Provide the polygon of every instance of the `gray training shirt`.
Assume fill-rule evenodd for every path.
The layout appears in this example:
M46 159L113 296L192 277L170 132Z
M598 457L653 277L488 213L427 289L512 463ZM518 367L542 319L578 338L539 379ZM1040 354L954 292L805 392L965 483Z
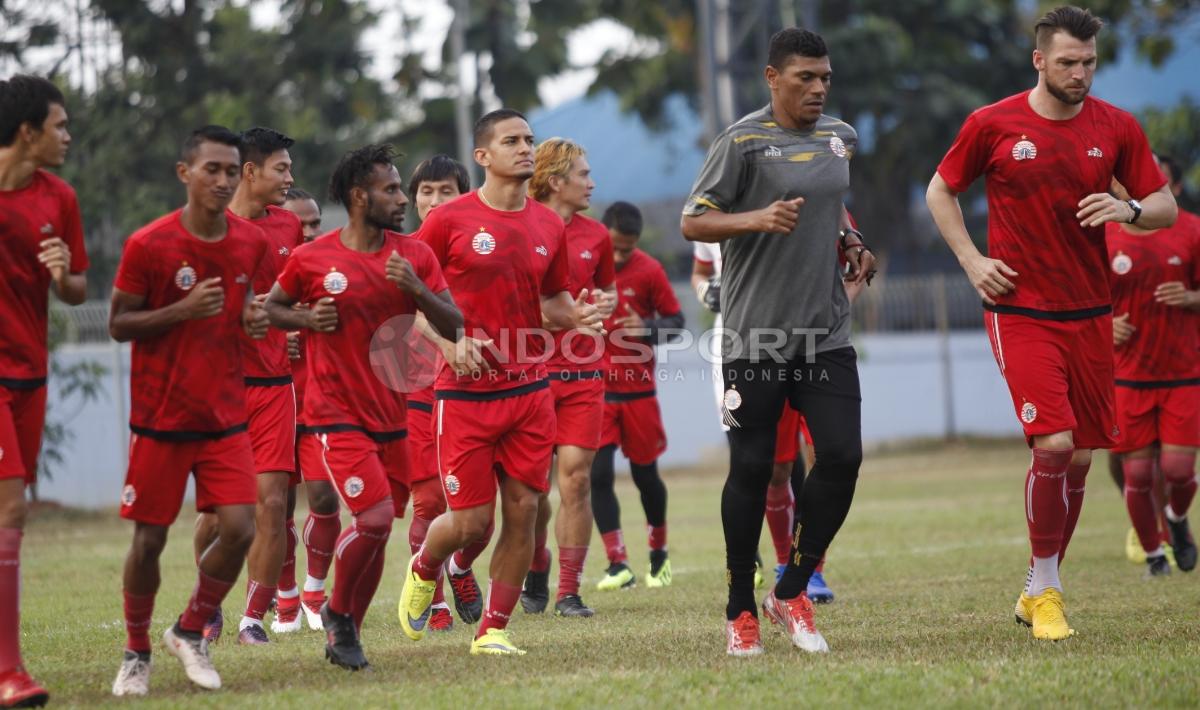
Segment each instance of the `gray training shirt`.
M804 197L797 224L790 235L759 233L738 236L721 241L723 264L721 303L725 329L740 338L742 349L726 348L726 361L753 357L751 330L780 329L787 339L777 350L788 361L805 355L806 342L815 344L814 354L850 346L850 309L838 264L837 243L845 194L849 187L849 163L857 144L857 132L848 124L823 114L812 131L802 132L778 127L768 106L736 122L715 139L682 213L694 217L712 208L727 213L748 212L769 206L773 201ZM794 329L822 329L827 332L811 336L793 333ZM770 346L773 336L759 333L756 341ZM771 360L771 356L760 351L756 359Z

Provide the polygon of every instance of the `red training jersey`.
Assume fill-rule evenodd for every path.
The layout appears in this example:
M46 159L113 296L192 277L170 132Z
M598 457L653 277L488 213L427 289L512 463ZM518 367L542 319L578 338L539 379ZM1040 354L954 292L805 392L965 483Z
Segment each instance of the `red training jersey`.
M0 191L0 322L4 323L0 337L0 385L16 389L37 387L45 383L49 353L47 349L49 293L52 278L49 270L38 261L42 241L58 236L66 243L71 253L70 274L85 272L89 264L84 242L80 213L74 190L64 180L51 173L40 169L35 171L29 185L18 190Z
M1075 216L1084 196L1107 192L1114 176L1138 199L1160 189L1166 182L1156 165L1144 133L1132 115L1096 98L1086 98L1079 114L1068 120L1050 120L1039 115L1029 106L1029 90L971 113L937 171L954 192L964 192L977 177L985 175L988 205L988 256L1001 260L1017 272L1014 291L996 299L998 312L1055 312L1058 318L1086 317L1105 313L1110 303L1108 280L1104 277L1106 256L1103 228L1082 228Z
M145 298L144 310L157 310L183 300L197 283L219 276L224 293L223 312L210 318L186 320L158 335L134 341L132 350L130 427L133 433L166 440L189 440L197 438L217 438L243 430L247 424L241 341L243 334L242 314L251 289L251 279L264 255L266 240L260 229L240 219L227 219L227 233L220 241L206 242L189 233L180 220L182 210L177 210L136 231L126 242L113 287L121 291Z
M411 263L414 272L434 294L448 288L431 250L414 238L385 230L383 246L373 254L355 251L344 245L337 229L297 248L279 276L278 284L293 300L314 305L320 298L333 297L338 314L338 325L332 333L305 331L308 378L303 406L304 425L308 431L340 431L348 428L387 438L404 432L406 418L402 377L396 366L406 356L406 339L417 334L412 327L417 308L414 298L386 279L386 263L393 250Z
M583 289L588 289L590 294L614 284L614 262L610 237L607 228L596 220L577 214L565 226L564 235L569 274L568 292L576 298ZM581 333L576 330L554 331L554 348L546 364L550 372L575 372L603 370L603 337ZM594 297L589 295L588 302L594 302Z
M1200 290L1200 220L1180 219L1174 226L1146 234L1132 234L1116 224L1106 224L1109 273L1115 315L1129 314L1129 321L1136 329L1130 339L1115 349L1115 377L1119 382L1166 383L1200 378L1200 313L1155 302L1154 291L1160 284L1181 281L1188 290Z
M627 304L643 319L680 314L680 306L662 265L657 260L636 248L625 263L615 271L619 305L605 326L609 332L607 345L608 363L606 391L610 393L632 393L653 392L655 388L655 353L653 345L645 339L631 336L616 325L615 320L625 314Z
M303 403L306 392L308 380L307 353L306 354L307 340L303 331L299 333L299 358L290 361L296 405L296 421L298 426L303 426Z
M416 236L431 247L444 272L456 302L464 316L466 335L495 341L484 353L491 370L478 376L457 376L449 365L443 366L435 386L439 396L452 391L484 396L530 385L546 379L547 334L542 328L541 298L569 290L568 256L563 244L564 225L557 213L529 198L521 211L502 211L486 206L474 190L431 211Z
M269 293L290 254L303 242L302 227L298 218L290 211L269 205L265 217L248 221L262 230L266 237L267 249L258 271L252 279L253 293L258 294ZM263 340L254 340L243 334L243 344L246 384L251 385L283 384L291 380L292 371L287 354L286 332L271 327ZM242 219L228 212L234 219Z

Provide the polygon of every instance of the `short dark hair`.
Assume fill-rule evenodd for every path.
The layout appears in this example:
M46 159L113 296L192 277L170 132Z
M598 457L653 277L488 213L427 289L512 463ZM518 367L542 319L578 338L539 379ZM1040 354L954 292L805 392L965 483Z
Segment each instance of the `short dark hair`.
M1103 26L1102 20L1095 16L1088 10L1073 6L1061 6L1048 12L1039 19L1035 25L1036 46L1043 51L1049 44L1053 36L1059 32L1065 32L1078 40L1085 42L1094 38L1099 32Z
M241 132L239 148L243 163L253 163L260 166L264 164L267 159L277 151L289 149L296 141L280 132L270 128L256 126Z
M643 218L639 209L631 203L623 201L617 201L608 206L604 213L601 221L607 227L623 234L640 237L643 227Z
M797 55L805 57L816 58L828 56L828 50L822 37L818 34L802 28L793 27L784 29L774 34L770 39L768 53L768 64L777 69L782 69L791 57Z
M21 126L28 123L36 130L40 130L47 118L51 104L65 105L65 99L60 89L46 78L29 75L19 74L6 81L0 79L0 148L12 145Z
M485 147L492 139L495 125L501 121L516 118L529 122L525 115L514 109L502 108L486 114L478 119L474 127L474 144L476 148Z
M334 170L329 182L329 197L337 204L349 207L351 189L357 187L366 187L376 165L394 166L398 154L391 144L368 144L343 155Z
M314 195L298 187L292 186L294 187L289 188L285 196L285 202L292 201L296 201L311 200L316 204L319 212L322 210L319 202Z
M240 138L238 134L223 126L210 124L193 130L182 144L180 157L183 162L191 164L194 159L200 145L207 141L231 146L240 149Z
M1171 156L1161 153L1156 153L1155 156L1166 172L1170 185L1174 186L1181 182L1183 177L1180 164Z
M435 182L453 179L457 184L460 193L465 195L470 189L470 179L466 169L460 162L444 154L437 154L419 163L413 172L408 183L408 191L410 195L415 195L422 182Z

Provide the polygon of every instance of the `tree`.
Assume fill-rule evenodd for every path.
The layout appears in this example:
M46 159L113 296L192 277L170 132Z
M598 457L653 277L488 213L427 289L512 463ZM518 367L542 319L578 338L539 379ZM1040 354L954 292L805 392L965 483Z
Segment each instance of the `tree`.
M1195 211L1200 208L1200 198L1196 195L1200 186L1200 133L1197 129L1200 124L1200 105L1186 96L1177 107L1169 109L1150 108L1142 112L1141 120L1149 141L1156 151L1170 156L1178 162L1184 172L1185 194L1179 201L1181 207Z

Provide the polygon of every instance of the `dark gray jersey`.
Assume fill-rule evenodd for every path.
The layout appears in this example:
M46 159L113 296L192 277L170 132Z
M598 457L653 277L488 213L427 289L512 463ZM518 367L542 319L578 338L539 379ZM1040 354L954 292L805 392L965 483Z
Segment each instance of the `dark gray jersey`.
M844 199L849 186L849 161L856 147L857 134L849 124L823 114L812 131L802 132L782 128L775 122L769 106L739 120L715 139L682 213L695 216L711 209L733 214L765 208L775 201L804 197L796 227L789 235L760 233L742 235L721 241L723 268L721 296L724 327L742 342L740 353L726 348L726 359L748 358L757 350L752 344L778 342L777 351L786 360L803 354L811 342L814 354L850 346L850 309L838 264L837 242ZM774 342L769 330L782 332L782 339ZM759 358L770 356L759 350Z

